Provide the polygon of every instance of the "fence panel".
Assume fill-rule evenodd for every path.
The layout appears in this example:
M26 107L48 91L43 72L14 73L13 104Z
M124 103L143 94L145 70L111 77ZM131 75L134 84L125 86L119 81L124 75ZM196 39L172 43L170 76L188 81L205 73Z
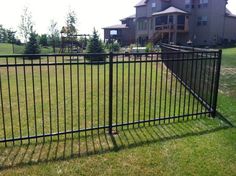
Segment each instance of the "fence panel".
M163 44L162 47L162 51L171 53L173 54L164 54L162 58L164 60L172 59L175 58L179 60L187 60L180 63L181 62L172 62L173 66L172 70L176 77L185 84L190 92L207 108L211 111L213 116L215 116L218 91L219 83L220 71L222 50L213 50L196 48L176 46L169 45ZM182 67L186 70L190 70L190 74L183 75L178 68ZM180 55L179 52L184 52L184 55ZM171 65L167 65L168 68ZM195 75L193 79L192 75ZM177 65L181 64L181 66Z
M35 55L14 55L0 56L0 118L1 122L0 129L0 142L4 143L11 142L14 144L18 141L19 143L32 141L36 142L50 140L58 140L61 138L80 138L87 131L109 132L110 133L126 128L188 120L189 119L197 118L202 115L210 114L214 112L214 104L216 100L217 83L218 79L217 74L219 70L218 62L220 54L216 53L196 52L170 52L165 51L161 53L112 54L91 54ZM96 61L91 61L92 58L97 58Z

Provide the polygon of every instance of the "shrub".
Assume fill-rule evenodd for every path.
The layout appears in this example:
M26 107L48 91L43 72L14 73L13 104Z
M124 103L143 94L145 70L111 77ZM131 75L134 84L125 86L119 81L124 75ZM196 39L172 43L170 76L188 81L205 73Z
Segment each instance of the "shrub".
M106 48L110 51L115 52L119 52L121 47L120 48L120 44L117 42L113 42L115 43L107 43Z
M154 48L153 43L149 42L146 46L146 52L154 52L155 51Z

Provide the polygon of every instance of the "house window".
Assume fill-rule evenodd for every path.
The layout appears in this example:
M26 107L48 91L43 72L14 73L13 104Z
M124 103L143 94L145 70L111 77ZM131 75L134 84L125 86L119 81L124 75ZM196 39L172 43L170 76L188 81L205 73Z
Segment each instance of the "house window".
M161 17L157 17L155 21L155 25L158 26L159 25L163 25L167 24L168 16L159 16Z
M148 21L146 20L144 20L144 26L143 30L147 30L148 25Z
M118 32L117 30L110 30L110 36L117 36Z
M138 30L146 30L147 28L147 20L140 20L137 22L137 26Z
M206 26L208 22L208 17L206 16L201 16L203 17L198 17L197 24L199 26Z
M173 15L170 15L169 18L169 23L172 24L173 24L174 20L173 19Z
M154 12L156 11L156 3L152 3L151 6L153 7L151 8L153 13Z
M188 9L191 7L191 0L185 0L185 8Z
M203 16L202 19L202 23L203 25L207 25L208 21L208 17L207 16Z
M208 7L208 0L199 0L199 5L198 6L199 8L204 7Z
M183 15L178 15L177 19L177 23L179 24L183 24L181 25L185 24L185 16Z
M208 4L208 0L199 0L199 4Z
M180 30L184 30L185 26L185 16L183 15L178 15L177 20L177 29Z
M153 19L150 20L151 25L150 27L152 31L153 28Z

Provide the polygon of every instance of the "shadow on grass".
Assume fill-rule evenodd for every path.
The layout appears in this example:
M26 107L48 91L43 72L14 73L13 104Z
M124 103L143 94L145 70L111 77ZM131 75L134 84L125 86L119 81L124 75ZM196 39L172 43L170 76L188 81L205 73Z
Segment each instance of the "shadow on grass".
M217 117L222 121L227 124L231 127L234 127L234 124L230 122L232 121L229 120L225 117L219 112L217 112Z
M233 127L232 124L222 117L220 117L215 119L207 118L200 118L179 123L159 124L152 124L152 126L143 126L139 128L130 127L129 129L116 129L120 132L115 135L111 136L101 131L85 132L87 133L70 135L60 137L59 141L57 137L52 141L48 141L44 143L34 143L16 146L0 147L0 171L17 167L21 167L50 162L66 160L111 152L117 152L121 150L144 146L158 142L164 142L170 140L174 140L192 136L198 136L216 132L222 130L228 129Z

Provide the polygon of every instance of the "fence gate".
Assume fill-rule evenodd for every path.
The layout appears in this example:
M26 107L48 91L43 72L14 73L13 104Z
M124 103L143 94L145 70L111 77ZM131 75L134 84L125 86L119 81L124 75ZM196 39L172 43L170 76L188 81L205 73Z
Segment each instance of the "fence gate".
M111 132L126 128L157 124L168 123L187 120L197 118L203 115L210 115L215 116L219 79L221 56L221 51L209 50L201 50L162 45L162 52L158 53L114 54L75 54L39 55L0 55L0 143L12 142L14 144L17 142L44 141L67 136L74 137L81 135L86 131L102 130ZM90 61L95 58L97 61Z

